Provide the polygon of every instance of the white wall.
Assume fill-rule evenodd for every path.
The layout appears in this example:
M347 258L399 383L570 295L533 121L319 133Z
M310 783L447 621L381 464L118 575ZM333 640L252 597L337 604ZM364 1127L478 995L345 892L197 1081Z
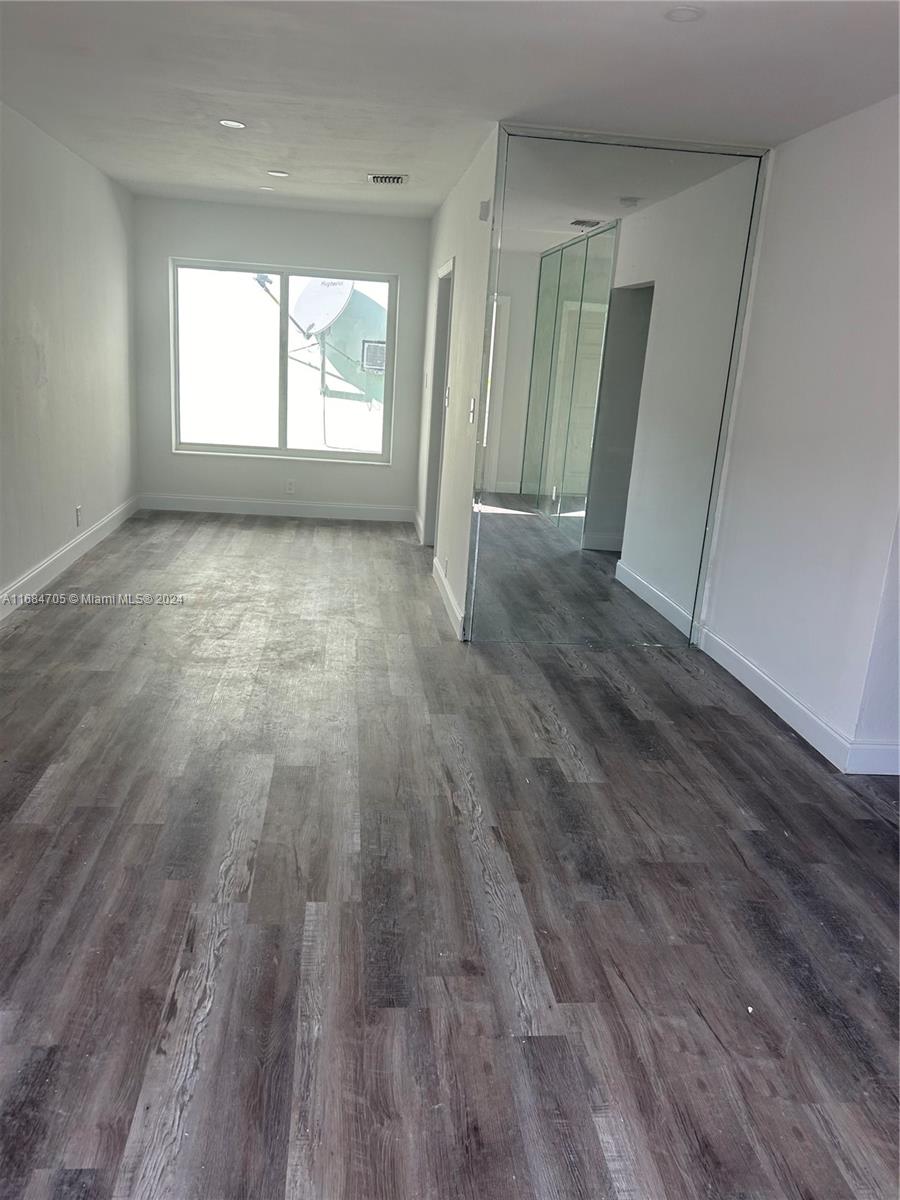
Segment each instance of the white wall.
M132 203L129 194L13 110L0 105L0 311L2 315L2 355L0 381L0 590L33 590L43 586L126 514L120 510L134 494L134 468L129 241ZM82 507L82 525L76 529L75 505Z
M502 492L517 493L520 489L529 391L540 256L522 251L503 251L500 257L497 292L508 299L509 311L505 361L503 365L503 387L500 420L495 423L493 436L489 429L488 442L496 436L496 474L491 478L485 478L485 485Z
M739 382L733 410L714 549L709 574L702 646L725 664L838 766L882 770L888 751L853 754L897 517L897 330L898 326L897 105L892 99L801 136L779 148L773 156ZM896 730L896 713L885 713L877 720L867 706L864 729Z
M139 475L143 503L155 506L412 520L415 505L420 399L419 383L423 350L425 290L429 227L427 219L364 216L140 197L136 201L136 279ZM399 276L392 461L390 465L175 453L172 449L170 341L169 259L175 257L392 274ZM284 485L292 479L296 492L288 497Z
M683 632L689 632L703 540L757 170L757 160L747 158L710 179L623 219L621 223L613 286L655 283L623 542L617 577L660 611Z
M480 395L485 315L490 258L491 222L479 220L479 204L493 197L496 166L497 134L494 130L432 220L425 364L431 364L438 272L449 260L454 259L454 284L449 373L450 404L446 414L440 503L438 510L435 573L455 629L460 631L465 598L468 564L477 426L468 420L470 399ZM429 463L430 439L422 436L419 460L418 513L424 512ZM430 410L430 388L427 378L422 393L423 412Z

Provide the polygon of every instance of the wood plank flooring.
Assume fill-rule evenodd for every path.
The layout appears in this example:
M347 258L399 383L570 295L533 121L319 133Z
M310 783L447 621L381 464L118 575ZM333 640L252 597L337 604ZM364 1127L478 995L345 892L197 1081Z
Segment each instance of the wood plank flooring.
M453 639L411 527L219 516L143 514L78 562L54 591L185 594L183 605L42 607L16 613L0 631L0 1198L7 1200L890 1200L896 1195L897 850L893 781L839 777L698 651L654 646L459 645Z
M564 516L559 527L533 509L533 497L485 493L481 515L472 640L576 645L611 648L633 643L686 647L689 639L614 577L618 554L580 550L581 521Z

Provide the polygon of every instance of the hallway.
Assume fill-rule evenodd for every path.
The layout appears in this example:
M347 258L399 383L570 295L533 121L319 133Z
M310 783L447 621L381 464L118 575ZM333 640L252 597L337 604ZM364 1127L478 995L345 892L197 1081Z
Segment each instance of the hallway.
M54 584L59 593L182 595L174 604L45 606L15 613L0 630L3 697L0 833L0 1199L111 1200L701 1200L887 1200L896 1194L896 780L839 776L707 656L670 645L458 645L411 526L155 512L135 516ZM637 611L622 609L637 642L662 640Z

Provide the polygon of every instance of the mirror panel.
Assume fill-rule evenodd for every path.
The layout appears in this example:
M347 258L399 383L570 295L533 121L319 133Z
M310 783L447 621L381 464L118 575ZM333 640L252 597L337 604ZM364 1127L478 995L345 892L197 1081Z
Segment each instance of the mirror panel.
M555 327L543 445L538 507L552 522L559 523L560 495L565 457L565 448L572 394L578 339L586 254L585 242L580 241L563 249L555 318Z
M486 378L502 381L492 405L475 497L476 551L468 617L470 638L605 647L632 644L685 645L691 636L759 166L757 156L628 146L553 136L509 135L506 147L497 281L505 336L493 340Z
M541 471L556 323L556 311L560 280L562 252L557 251L541 257L534 328L532 358L521 481L521 494L536 498L540 490Z
M580 545L583 532L599 382L606 328L616 234L615 227L586 239L586 260L581 302L573 385L561 486L559 526L576 545Z

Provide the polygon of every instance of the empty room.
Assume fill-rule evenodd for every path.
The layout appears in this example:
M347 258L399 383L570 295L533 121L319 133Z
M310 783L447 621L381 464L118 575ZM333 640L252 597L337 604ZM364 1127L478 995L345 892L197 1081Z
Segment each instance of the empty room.
M895 1200L898 1188L898 115L898 4L884 0L434 0L317 2L4 0L0 23L0 1200Z

